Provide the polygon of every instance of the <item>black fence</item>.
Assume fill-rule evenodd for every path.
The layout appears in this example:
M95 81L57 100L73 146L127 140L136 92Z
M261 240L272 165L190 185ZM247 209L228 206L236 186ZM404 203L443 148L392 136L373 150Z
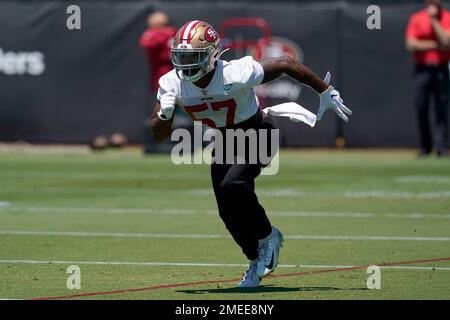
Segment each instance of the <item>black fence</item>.
M218 27L228 17L262 17L270 24L273 36L279 37L301 49L303 62L319 74L324 75L329 70L333 73L332 81L354 113L349 124L341 124L331 112L314 129L279 119L284 146L334 146L337 134L343 134L348 147L412 147L418 144L416 113L413 106L412 70L414 62L404 47L404 32L410 15L421 8L420 4L381 5L381 30L369 30L366 25L367 17L367 4L338 2L322 3L191 2L90 2L80 2L82 30L71 31L66 28L68 2L0 2L0 141L24 140L32 142L85 143L97 135L121 132L133 142L142 142L145 138L144 122L151 112L155 97L149 90L149 75L144 51L138 45L139 37L146 26L146 15L153 10L165 10L171 17L174 25L180 26L188 20L203 19ZM294 99L315 112L318 107L318 96L307 88L303 88L299 96L286 93L286 99Z

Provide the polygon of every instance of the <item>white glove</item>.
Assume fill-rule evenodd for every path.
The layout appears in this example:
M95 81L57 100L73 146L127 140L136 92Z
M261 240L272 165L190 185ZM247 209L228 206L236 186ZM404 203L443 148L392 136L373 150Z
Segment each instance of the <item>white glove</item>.
M160 103L160 109L157 113L157 115L161 120L166 121L172 118L175 109L176 99L176 95L174 92L170 91L171 92L167 92L161 96Z
M352 114L351 110L345 106L339 92L332 87L334 86L329 86L327 90L320 94L320 106L317 115L317 120L321 120L323 115L326 110L331 109L341 118L348 123L349 120L347 116ZM331 75L328 71L324 80L328 84L330 83Z

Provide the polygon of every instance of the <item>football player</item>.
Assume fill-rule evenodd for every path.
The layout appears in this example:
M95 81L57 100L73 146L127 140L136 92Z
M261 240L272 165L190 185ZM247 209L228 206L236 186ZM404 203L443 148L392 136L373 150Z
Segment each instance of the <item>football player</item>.
M319 120L327 109L332 109L346 122L351 111L344 105L338 91L328 84L329 80L323 81L308 68L295 60L287 57L267 60L260 64L250 56L228 62L220 59L219 35L211 25L203 21L195 20L187 23L177 32L171 48L171 58L174 69L162 76L159 81L158 100L150 120L151 130L156 140L162 141L170 136L175 108L181 108L193 119L218 130L231 129L275 129L270 117L263 114L253 88L258 85L272 81L285 74L315 90L320 95L320 107L317 116ZM212 183L220 216L235 241L249 260L250 264L238 286L243 287L258 287L262 278L273 272L278 263L280 249L283 241L283 235L278 229L272 226L254 191L254 180L260 174L263 164L213 163L211 167Z

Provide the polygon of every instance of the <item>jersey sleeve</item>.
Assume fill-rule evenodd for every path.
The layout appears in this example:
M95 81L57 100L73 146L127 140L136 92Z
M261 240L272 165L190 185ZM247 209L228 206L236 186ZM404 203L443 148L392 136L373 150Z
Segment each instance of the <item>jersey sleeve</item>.
M253 87L261 84L263 80L264 76L264 72L263 68L260 63L255 60L250 56L246 56L246 57L236 60L230 62L230 68L229 72L231 73L230 77L233 82L242 84L249 87Z
M159 83L159 87L157 93L157 100L160 101L162 95L170 91L174 92L178 95L178 88L177 81L178 80L174 79L173 71L171 71L160 78L158 82Z
M165 83L164 78L164 76L160 78L158 82L159 86L157 92L157 100L159 101L161 100L161 96L168 92L168 87Z

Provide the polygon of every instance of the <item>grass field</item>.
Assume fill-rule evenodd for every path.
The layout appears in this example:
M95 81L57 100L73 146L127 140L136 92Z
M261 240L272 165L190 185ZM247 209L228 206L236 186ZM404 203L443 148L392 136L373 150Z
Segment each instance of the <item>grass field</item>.
M137 151L108 151L103 153L28 151L0 151L0 298L22 299L90 293L95 295L74 297L86 299L450 299L450 260L419 263L413 261L450 257L450 160L428 159L417 160L411 151L283 151L280 160L280 171L277 175L260 177L257 181L258 194L274 225L280 228L287 238L281 254L281 264L274 274L287 276L264 279L262 287L251 290L239 290L234 287L246 268L247 261L231 239L217 214L207 166L174 166L166 155L144 157ZM345 270L338 268L383 263L395 263L381 270L381 290L368 290L366 284L368 276L365 267ZM68 290L66 285L68 265L79 265L81 272L81 290ZM145 288L141 291L120 291L131 288Z

